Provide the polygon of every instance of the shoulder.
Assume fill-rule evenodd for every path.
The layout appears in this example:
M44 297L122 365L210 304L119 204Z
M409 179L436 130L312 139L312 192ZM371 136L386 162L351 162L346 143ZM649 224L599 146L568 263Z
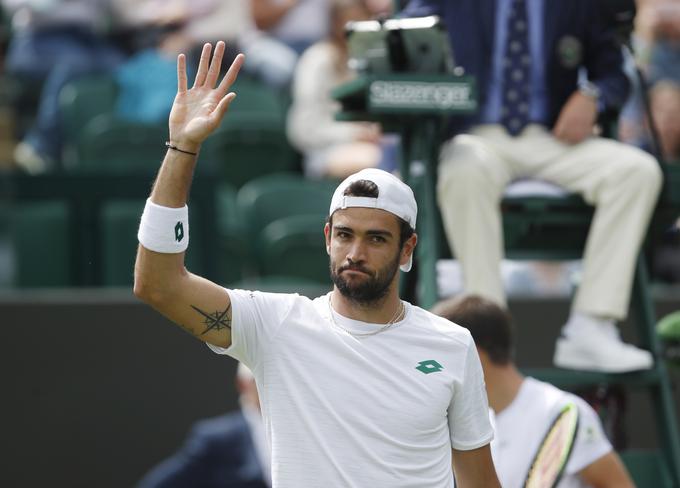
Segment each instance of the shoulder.
M524 381L523 388L526 392L526 396L533 398L540 398L543 405L547 408L553 407L556 408L560 408L573 400L576 396L558 388L551 384L532 377L526 377Z
M580 419L588 419L589 421L594 418L598 418L596 413L592 407L582 398L570 392L564 391L549 383L541 381L530 377L525 378L528 393L534 398L541 398L543 403L547 409L556 413L569 403L575 404L579 411L579 415Z
M423 332L448 342L467 347L474 345L472 338L469 330L449 320L434 314L417 306L410 305L411 311L411 318L413 325Z
M285 293L267 292L255 290L227 289L231 302L243 306L249 304L256 307L263 307L290 308L294 306L302 306L311 304L311 300L296 293Z

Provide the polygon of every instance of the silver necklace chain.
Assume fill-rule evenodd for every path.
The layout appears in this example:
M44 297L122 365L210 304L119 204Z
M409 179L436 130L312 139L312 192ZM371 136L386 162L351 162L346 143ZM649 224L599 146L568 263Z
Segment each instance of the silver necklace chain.
M334 316L334 311L332 305L331 298L329 295L328 300L329 312L331 321L334 326L355 337L360 338L375 335L385 331L391 328L405 317L405 307L404 302L400 299L400 306L397 310L394 315L384 326L372 331L363 333L351 331L337 323Z

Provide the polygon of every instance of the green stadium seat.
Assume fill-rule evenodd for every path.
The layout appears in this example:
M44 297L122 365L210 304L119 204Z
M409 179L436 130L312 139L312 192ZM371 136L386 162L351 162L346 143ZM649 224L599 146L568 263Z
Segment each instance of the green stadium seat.
M288 141L283 123L276 115L264 114L241 114L237 112L228 114L219 129L206 140L202 147L199 167L206 165L215 172L220 180L238 187L255 178L275 172L295 172L300 170L301 157L292 147Z
M285 120L287 109L287 103L282 94L260 81L241 73L230 89L231 91L235 92L237 96L230 106L228 118L234 115L250 114L257 113L272 116L283 124Z
M62 127L64 142L63 159L66 166L77 164L78 155L76 147L81 135L81 132L88 123L98 115L113 113L117 96L117 86L115 80L110 76L101 74L99 75L89 75L70 82L63 87L59 95L59 104L62 121Z
M68 205L65 201L51 200L47 201L17 203L11 208L10 225L10 238L15 259L15 273L13 282L16 287L50 287L71 286L73 282L71 263L72 243L69 237L70 233L71 218Z
M237 205L238 211L246 225L246 231L251 241L255 243L261 230L275 220L292 215L312 215L327 214L329 204L335 185L335 183L310 181L300 175L285 173L281 174L273 174L258 178L244 185L239 191L237 197Z
M636 486L643 488L645 487L662 488L672 488L673 484L667 468L658 454L652 451L638 450L628 450L620 453L621 458L629 472Z
M252 246L248 245L245 234L245 226L237 210L237 190L230 184L221 184L217 191L217 226L219 237L217 262L218 268L218 275L220 283L227 285L231 285L255 273L254 255Z
M105 286L129 286L133 284L133 271L138 242L137 233L140 217L145 203L144 199L136 200L110 200L102 203L99 223L101 231L100 248L102 265L101 270L101 283ZM205 265L200 254L201 240L199 229L203 223L199 212L190 210L190 216L191 228L196 230L191 232L190 245L187 251L185 260L187 268L203 275Z
M127 121L117 118L112 114L102 114L89 121L83 129L77 145L78 163L76 170L82 172L121 174L154 174L158 169L166 150L164 144L168 137L167 124L147 124Z
M101 234L100 247L102 268L101 273L101 281L103 286L130 286L133 282L133 273L137 244L137 229L145 201L141 200L117 200L102 203L100 222Z
M245 234L249 242L255 243L256 259L260 273L264 275L281 274L317 280L325 283L328 278L328 259L325 252L322 230L324 221L328 211L328 206L335 184L330 182L310 181L299 175L285 173L265 176L249 182L240 189L237 196L237 206L239 214L245 223ZM298 259L297 255L303 257L308 253L308 259ZM277 263L277 254L283 258Z
M323 232L323 228L326 217L326 213L294 215L275 220L266 226L261 232L257 243L262 264L261 271L264 276L286 276L300 278L330 285L329 272L329 260L326 250Z

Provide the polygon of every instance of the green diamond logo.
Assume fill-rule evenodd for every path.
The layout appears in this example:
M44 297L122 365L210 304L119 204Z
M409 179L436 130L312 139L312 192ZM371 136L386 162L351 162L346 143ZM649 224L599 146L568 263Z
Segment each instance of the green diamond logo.
M174 229L175 231L175 238L177 242L181 242L184 236L184 232L183 225L181 221L178 221Z
M418 363L418 366L415 368L425 374L428 374L436 372L440 372L444 367L435 360L426 360Z

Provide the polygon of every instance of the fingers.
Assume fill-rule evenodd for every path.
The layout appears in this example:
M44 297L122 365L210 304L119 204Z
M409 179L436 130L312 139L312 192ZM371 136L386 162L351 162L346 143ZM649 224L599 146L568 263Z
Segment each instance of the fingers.
M177 69L178 89L178 93L186 92L187 88L186 60L185 54L179 54L177 61Z
M210 43L206 43L203 47L200 58L199 66L198 69L193 86L198 87L203 86L205 82L207 77L208 69L212 47Z
M220 73L222 61L225 50L225 44L223 41L219 41L216 45L205 82L206 85L211 88L215 86L217 80Z
M217 126L221 120L226 112L229 106L236 96L236 93L231 92L221 99L216 108L210 115L211 125Z
M226 93L228 89L233 83L236 79L239 72L244 62L245 58L244 54L238 54L232 63L229 69L222 80L217 89L222 93Z

